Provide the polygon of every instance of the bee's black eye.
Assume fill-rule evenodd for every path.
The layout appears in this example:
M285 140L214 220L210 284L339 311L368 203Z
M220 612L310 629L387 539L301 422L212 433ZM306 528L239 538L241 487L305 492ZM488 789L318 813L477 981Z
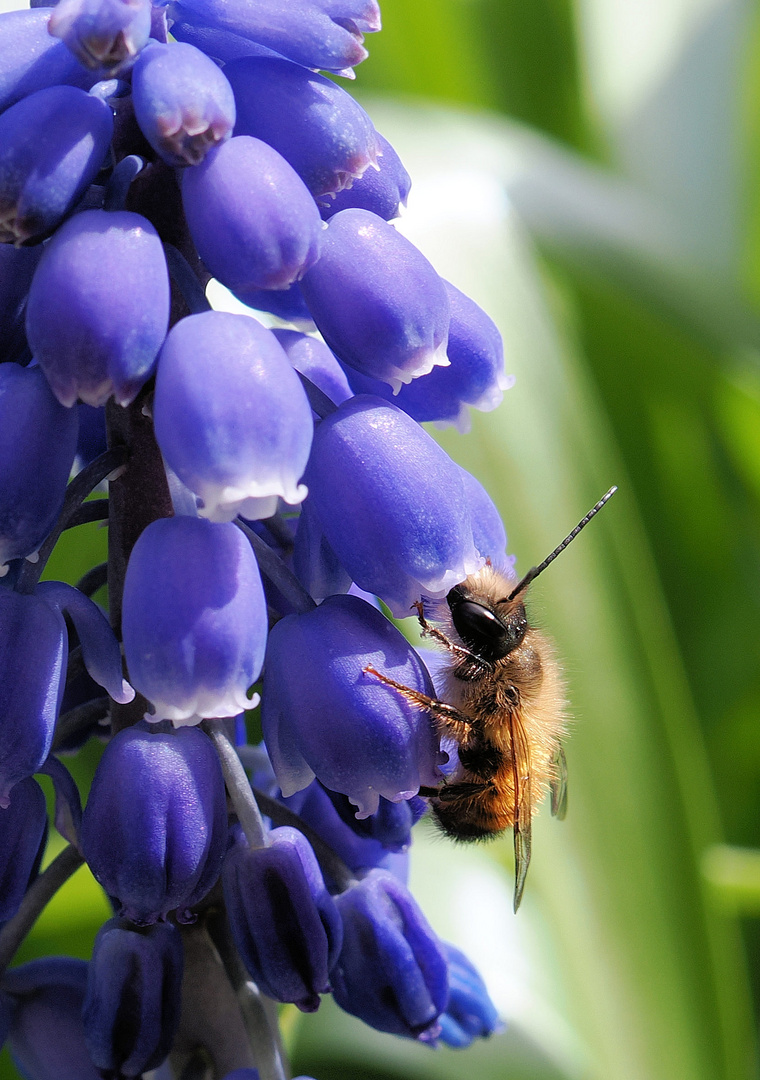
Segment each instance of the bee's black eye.
M521 643L527 630L527 620L522 605L512 613L507 621L503 622L489 609L474 601L461 598L453 589L448 598L454 625L463 642L478 656L486 660L495 661L504 657Z

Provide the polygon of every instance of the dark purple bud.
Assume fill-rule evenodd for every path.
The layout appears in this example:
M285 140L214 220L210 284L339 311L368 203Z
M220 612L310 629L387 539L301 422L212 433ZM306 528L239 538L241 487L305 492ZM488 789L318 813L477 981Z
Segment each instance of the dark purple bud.
M0 364L0 459L3 465L0 475L0 578L7 572L7 563L13 559L32 556L53 527L62 505L77 446L78 420L76 412L65 408L54 397L40 367L24 368L12 363Z
M31 10L4 11L0 16L0 111L44 87L63 84L89 89L101 76L84 68L64 44L51 37L48 32L48 23L52 8L39 8Z
M437 365L448 366L446 351L451 308L444 284L423 254L389 224L366 210L348 209L331 218L323 241L321 258L302 279L301 289L315 322L330 348L344 364L389 384L395 390L434 369Z
M257 698L247 698L248 689L258 678L264 657L267 629L266 605L257 564L247 538L231 523L220 524L183 516L156 520L143 531L132 551L125 579L122 622L125 659L135 684L156 710L145 718L154 722L169 718L176 725L198 724L203 717L228 717L255 706Z
M407 616L421 596L440 598L483 564L475 545L466 492L460 469L418 424L399 409L376 398L361 396L348 400L317 426L306 478L310 493L305 505L309 513L309 551L315 547L317 523L341 565L359 587L380 597L399 619ZM312 567L298 530L294 566L310 592L314 583L307 577Z
M235 94L237 108L236 135L249 135L267 142L290 163L315 198L340 191L362 175L368 166L376 166L378 147L377 134L368 115L352 97L330 80L289 61L273 58L246 57L231 63L224 69Z
M337 405L353 395L345 374L334 355L320 339L290 329L273 329L273 333L282 346L295 370L304 375L330 398Z
M122 679L120 650L106 618L93 602L70 586L55 582L46 582L39 585L34 595L24 595L0 587L0 807L8 807L10 791L17 782L39 770L48 755L63 690L63 679L68 657L68 637L62 611L70 615L81 640L85 665L92 676L120 702L130 701L135 693Z
M330 791L316 781L283 802L313 828L353 872L383 864L390 851L404 851L411 842L411 826L417 819L421 803L425 809L423 800L416 798L396 803L380 798L378 810L367 818L356 819L356 806L351 804L345 795Z
M84 67L98 71L100 78L112 76L127 68L148 42L151 29L151 0L60 0L51 13L48 30L51 35L62 40Z
M480 974L468 958L459 949L442 941L442 947L448 961L449 977L449 996L445 1011L439 1018L441 1030L438 1040L456 1049L468 1047L476 1038L486 1038L504 1028Z
M440 1032L438 1020L448 1001L448 966L442 946L408 890L393 875L381 870L371 870L365 877L335 898L343 921L344 939L340 956L331 976L335 1000L341 1008L379 1030L428 1042L434 1042Z
M55 86L40 90L12 106L0 116L0 242L20 244L49 235L79 201L101 168L113 134L113 113L105 102L79 89L68 86Z
M161 352L156 382L154 417L157 440L166 460L183 483L201 499L201 515L217 522L230 521L239 513L247 519L271 517L276 511L278 498L292 505L302 502L307 490L300 482L307 464L313 433L312 415L306 395L277 338L252 317L212 311L185 318L173 327Z
M27 352L24 321L25 317L25 305L32 278L43 249L39 246L28 248L16 248L9 244L1 244L0 249L0 325L2 332L0 339L0 363L26 358Z
M394 802L411 798L421 786L437 782L440 754L428 714L379 680L363 671L371 665L403 685L428 695L434 694L429 675L414 650L395 626L371 605L354 596L333 596L309 613L284 617L271 631L267 653L262 710L263 733L280 788L286 797L307 786L316 776L327 788L346 794L364 818L377 811L381 795Z
M326 70L351 76L351 68L369 55L363 45L363 33L380 30L380 11L376 0L289 0L284 4L278 0L184 0L182 10L190 21L228 31L261 44L307 68Z
M37 870L47 834L47 817L45 797L38 783L30 776L13 787L10 806L0 811L0 920L7 920L15 914L30 882Z
M485 412L491 411L501 403L504 391L513 385L515 378L505 375L502 339L496 325L480 307L448 282L444 282L451 308L447 354L450 364L446 367L436 367L428 374L402 387L395 397L386 384L347 368L348 379L356 393L375 394L391 401L419 422L433 421L439 427L454 426L462 433L469 431L471 426L469 407Z
M361 177L332 197L326 196L318 200L323 220L328 220L342 210L352 208L365 209L388 221L399 216L401 205L406 206L411 186L411 180L394 147L377 131L378 155L377 169L367 169Z
M81 848L93 874L109 895L119 901L121 915L143 926L165 919L168 912L177 909L177 922L191 921L188 909L202 898L218 879L227 840L227 820L224 784L218 759L208 738L197 728L182 728L173 733L147 732L142 725L120 731L106 748L96 772L82 820Z
M122 211L89 210L76 215L61 226L48 245L32 282L27 308L27 336L31 350L42 367L58 400L70 407L79 397L92 406L102 405L113 394L119 404L128 405L151 374L168 326L170 294L168 272L161 242L150 221L138 214Z
M250 974L263 993L277 1001L295 1003L302 1011L311 1012L319 1008L319 994L329 991L329 973L339 953L342 940L341 921L334 903L327 890L316 858L308 841L295 828L281 827L269 832L267 847L251 849L240 830L226 857L222 877L227 913L238 950Z
M128 1077L137 1077L161 1064L169 1053L179 1022L183 956L182 942L178 929L168 922L140 929L117 917L104 924L96 938L90 963L82 1015L86 1042L93 1062L104 1074Z
M201 164L183 173L182 186L183 205L192 237L202 259L211 273L233 292L242 296L251 289L285 289L300 278L319 256L323 227L316 205L296 172L277 151L259 139L239 135L211 151Z
M102 1080L101 1075L92 1063L85 1043L81 1013L87 979L87 962L78 959L56 956L36 960L5 972L4 988L16 1002L8 1043L14 1063L22 1076L31 1080Z
M212 147L229 137L235 122L235 104L232 90L225 76L216 64L193 45L174 42L166 44L153 44L139 56L132 73L132 92L136 118L146 139L168 165L198 165Z

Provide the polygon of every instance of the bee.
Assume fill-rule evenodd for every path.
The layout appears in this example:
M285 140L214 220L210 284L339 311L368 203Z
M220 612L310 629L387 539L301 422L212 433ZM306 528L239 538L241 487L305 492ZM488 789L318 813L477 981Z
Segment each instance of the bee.
M415 606L422 631L449 652L440 701L401 685L371 667L363 669L430 714L442 737L447 737L457 745L458 763L453 774L439 787L421 787L418 794L430 798L433 814L444 833L461 842L489 839L512 827L514 838L515 866L514 911L519 908L531 856L531 822L538 805L550 790L552 814L562 819L567 806L567 772L562 740L566 731L567 711L565 691L553 645L544 633L530 626L524 605L528 587L579 534L618 489L613 486L547 558L529 570L516 585L503 573L488 564L449 591L441 601L420 600Z

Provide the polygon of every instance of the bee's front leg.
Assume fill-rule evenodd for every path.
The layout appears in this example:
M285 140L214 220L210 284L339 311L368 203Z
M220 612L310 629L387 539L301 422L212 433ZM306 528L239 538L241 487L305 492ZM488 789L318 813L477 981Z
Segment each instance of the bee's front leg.
M440 701L395 681L370 666L363 668L364 673L372 675L385 684L394 688L409 702L429 712L440 728L459 741L466 739L473 727L473 720L452 706Z

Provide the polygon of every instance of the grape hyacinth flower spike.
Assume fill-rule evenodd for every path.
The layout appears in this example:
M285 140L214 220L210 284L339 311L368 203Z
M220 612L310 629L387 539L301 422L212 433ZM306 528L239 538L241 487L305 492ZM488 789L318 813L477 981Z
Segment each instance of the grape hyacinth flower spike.
M419 426L423 420L464 425L469 407L493 408L504 387L502 347L493 323L390 224L408 200L411 178L366 111L331 76L352 76L381 20L376 0L62 0L54 7L0 14L0 516L0 1026L20 1072L32 1080L213 1076L233 1080L283 1080L291 1074L276 1027L276 1001L315 1011L323 994L378 1030L425 1042L462 1046L497 1029L488 992L466 958L437 939L407 889L413 827L446 782L441 717L429 668L389 617L442 609L451 590L488 563L512 580L503 525L487 493ZM89 964L63 956L8 968L39 914L84 861L116 913L98 933ZM73 527L70 550L101 553L78 571L77 587L41 578L73 569L56 542ZM224 286L253 311L244 315L209 309ZM54 824L66 846L46 857L48 824ZM54 781L51 822L37 772ZM85 750L71 774L58 758ZM107 593L108 618L90 598ZM89 793L77 790L90 761ZM260 723L264 742L245 745Z

